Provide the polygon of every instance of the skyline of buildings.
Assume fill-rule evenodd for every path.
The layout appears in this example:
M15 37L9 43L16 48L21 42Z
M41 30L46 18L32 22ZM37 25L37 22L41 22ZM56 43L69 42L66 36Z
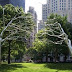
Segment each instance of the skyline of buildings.
M42 4L42 20L45 22L46 21L48 16L50 16L51 13L57 14L62 16L66 16L67 14L67 18L70 23L72 23L72 11L71 13L72 9L72 0L47 0L47 3L46 4Z
M47 3L46 4L42 4L42 19L44 23L47 19L48 16L50 16L51 13L57 14L62 16L66 16L67 15L67 18L69 22L72 23L72 12L71 11L72 11L72 0L47 0ZM11 4L15 6L23 7L24 11L25 11L25 0L0 0L0 3L1 5L5 5L5 4ZM36 13L35 14L34 13L31 13L35 15L36 14L36 16L33 16L33 17L36 17L36 18L34 18L34 22L37 22L37 17L36 17L37 15ZM40 25L37 26L40 26L41 24L40 20L38 24L40 24ZM31 10L30 8L29 9ZM31 8L34 9L34 8ZM37 30L37 27L36 30ZM36 11L35 12L36 12ZM36 20L36 21L35 20ZM39 28L38 29L39 29Z

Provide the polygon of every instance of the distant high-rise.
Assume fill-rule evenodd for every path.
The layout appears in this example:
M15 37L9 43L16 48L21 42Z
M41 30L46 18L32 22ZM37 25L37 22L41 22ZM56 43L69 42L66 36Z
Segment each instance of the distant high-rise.
M10 0L9 3L15 6L18 6L23 8L25 12L25 0Z
M47 0L47 4L43 4L42 7L42 17L43 21L46 21L47 20L47 16L50 16L51 13L57 14L62 16L66 16L67 14L67 17L68 21L72 23L72 0Z
M44 23L47 19L47 4L42 4L42 19Z
M9 4L9 0L0 0L0 5L5 6L3 5Z
M37 31L37 14L35 10L34 11L34 7L31 7L30 5L29 10L28 12L31 13L32 17L33 15L33 19L35 24L34 32L36 35Z
M44 29L45 25L41 19L38 24L38 31L42 29Z
M30 37L30 41L29 39L30 43L30 47L31 47L33 42L34 42L36 33L37 33L37 14L35 10L33 9L35 8L30 6L28 12L32 15L34 23L35 23L35 27L34 27Z
M35 10L33 9L35 8L30 6L28 12L31 13L31 14L33 17L35 24L37 24L37 15Z
M22 7L24 10L25 12L25 0L0 0L0 4L3 6L7 4L13 4L11 5Z

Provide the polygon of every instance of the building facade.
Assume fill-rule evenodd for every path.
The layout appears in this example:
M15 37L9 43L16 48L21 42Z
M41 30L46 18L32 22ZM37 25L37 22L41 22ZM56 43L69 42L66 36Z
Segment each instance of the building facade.
M71 24L72 22L72 0L47 0L47 4L42 5L42 7L43 11L42 9L43 13L42 11L42 17L43 21L46 21L48 16L50 16L51 13L57 14L62 16L66 16L67 15L68 20ZM48 7L44 10L43 8L46 7ZM44 12L45 11L47 12ZM45 13L45 14L44 15L44 13ZM46 19L45 20L45 18L46 18Z
M32 44L35 40L35 36L37 32L37 15L35 10L33 9L35 8L30 6L28 12L32 15L33 19L35 25L32 32L30 36L29 43L29 47L30 47L34 46Z
M3 5L9 4L9 0L0 0L0 5L5 6Z
M3 5L9 4L13 4L11 5L22 7L24 10L25 12L25 0L0 0L0 5L5 6Z
M18 6L23 8L25 12L25 0L10 0L9 3L15 6Z
M47 4L42 4L42 19L44 23L47 19Z
M29 12L33 17L35 25L36 23L37 25L37 14L35 10L33 9L35 8L30 6L29 9L28 13Z
M38 24L38 31L42 29L44 29L45 26L43 25L45 25L41 19Z

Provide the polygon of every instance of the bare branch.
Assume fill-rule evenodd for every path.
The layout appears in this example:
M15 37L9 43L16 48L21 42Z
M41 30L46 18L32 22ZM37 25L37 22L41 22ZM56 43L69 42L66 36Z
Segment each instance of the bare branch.
M12 19L7 25L1 33L0 35L2 36L3 32L7 29L10 24L12 24L13 21L20 18L27 18L27 17L21 16L20 16L16 18L16 16L13 18ZM28 18L32 18L30 17L28 17Z

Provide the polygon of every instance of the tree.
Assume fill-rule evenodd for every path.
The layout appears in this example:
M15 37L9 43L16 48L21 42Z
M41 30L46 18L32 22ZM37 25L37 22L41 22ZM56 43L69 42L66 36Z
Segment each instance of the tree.
M49 18L50 19L54 19L55 18L58 23L60 23L64 31L68 36L68 37L71 41L72 37L72 24L67 21L67 16L62 17L61 15L53 14L51 14Z
M48 20L47 19L46 26L45 26L45 29L44 32L39 34L39 37L41 37L42 38L42 36L46 36L46 37L49 43L53 44L53 48L54 48L54 54L55 54L55 62L56 62L57 58L60 49L59 48L61 48L61 45L63 45L63 43L65 43L65 45L67 45L67 47L66 48L68 48L69 47L69 39L68 39L68 35L65 32L62 27L61 24L65 24L67 21L66 21L66 18L63 19L63 18L61 18L61 16L57 16L57 17L55 15L51 15ZM61 21L59 22L59 21ZM61 24L60 23L61 22ZM64 29L66 28L66 27ZM66 31L66 32L68 32ZM59 17L59 18L58 18ZM61 18L61 19L60 18ZM60 20L59 20L60 19ZM58 22L59 22L59 23ZM63 26L64 27L64 26ZM67 49L68 50L68 49ZM67 53L68 53L68 52Z
M12 40L10 44L10 60L14 61L18 61L17 60L21 62L24 54L25 54L26 47L26 43L21 41ZM2 45L2 60L4 61L8 60L8 58L9 52L8 54L9 50L9 45L8 41L4 41L4 43Z
M15 48L11 50L15 50L16 48L17 54L14 54L14 51L12 51L12 54L15 58L15 62L16 60L20 60L21 63L22 61L23 56L25 53L26 47L25 42L20 41L16 41L14 47L12 48Z
M57 50L61 50L58 48L62 48L59 46L64 44L63 43L64 41L67 45L68 43L68 39L67 41L68 37L67 34L66 34L61 26L57 21L56 19L50 19L52 20L49 19L46 26L46 32L47 36L50 41L50 42L54 43L53 47L55 50L55 54L54 52L55 56L55 62L56 62L58 54L59 51Z
M66 56L69 54L68 43L69 45L68 40L68 35L66 33L68 33L68 30L65 30L67 32L65 33L61 25L62 24L65 24L66 22L66 18L64 17L65 18L61 18L61 16L57 17L59 16L55 17L57 16L50 16L46 23L45 30L44 31L42 30L37 34L36 41L34 43L34 49L37 51L38 55L36 54L37 55L36 59L37 58L39 54L39 58L40 56L42 60L43 54L45 54L46 58L46 63L48 60L47 61L48 57L48 53L49 55L52 51L52 54L54 54L55 59L55 63L58 59L58 55L62 54L61 53L65 55L65 62L66 60ZM61 24L59 23L58 24L59 20L60 19ZM65 27L63 25L64 29L68 28L66 27Z
M31 58L32 61L33 59L33 61L37 59L37 53L36 49L33 48L35 47L32 47L28 49L27 48L25 54Z
M34 47L29 49L28 50L29 55L32 57L33 57L33 59L38 61L41 62L43 61L43 57L46 56L46 63L48 60L48 55L51 51L53 49L49 47L51 47L51 42L50 44L46 38L46 35L39 37L42 32L43 34L43 30L41 30L36 36L35 42L33 44Z
M0 12L1 16L0 21L1 21L0 26L1 26L0 31L1 32L0 35L0 63L1 61L1 43L5 41L6 40L10 41L9 42L9 64L10 62L10 44L11 40L25 41L23 40L27 38L27 37L30 33L32 29L34 24L32 18L33 17L29 14L24 13L23 9L22 8L14 7L15 6L8 4L10 5L5 5L4 8L5 8L5 12L4 15L3 14L2 11L3 13L3 8L1 5L0 8ZM2 15L4 16L4 21L5 22L3 22L2 18ZM4 25L3 23L5 23Z

